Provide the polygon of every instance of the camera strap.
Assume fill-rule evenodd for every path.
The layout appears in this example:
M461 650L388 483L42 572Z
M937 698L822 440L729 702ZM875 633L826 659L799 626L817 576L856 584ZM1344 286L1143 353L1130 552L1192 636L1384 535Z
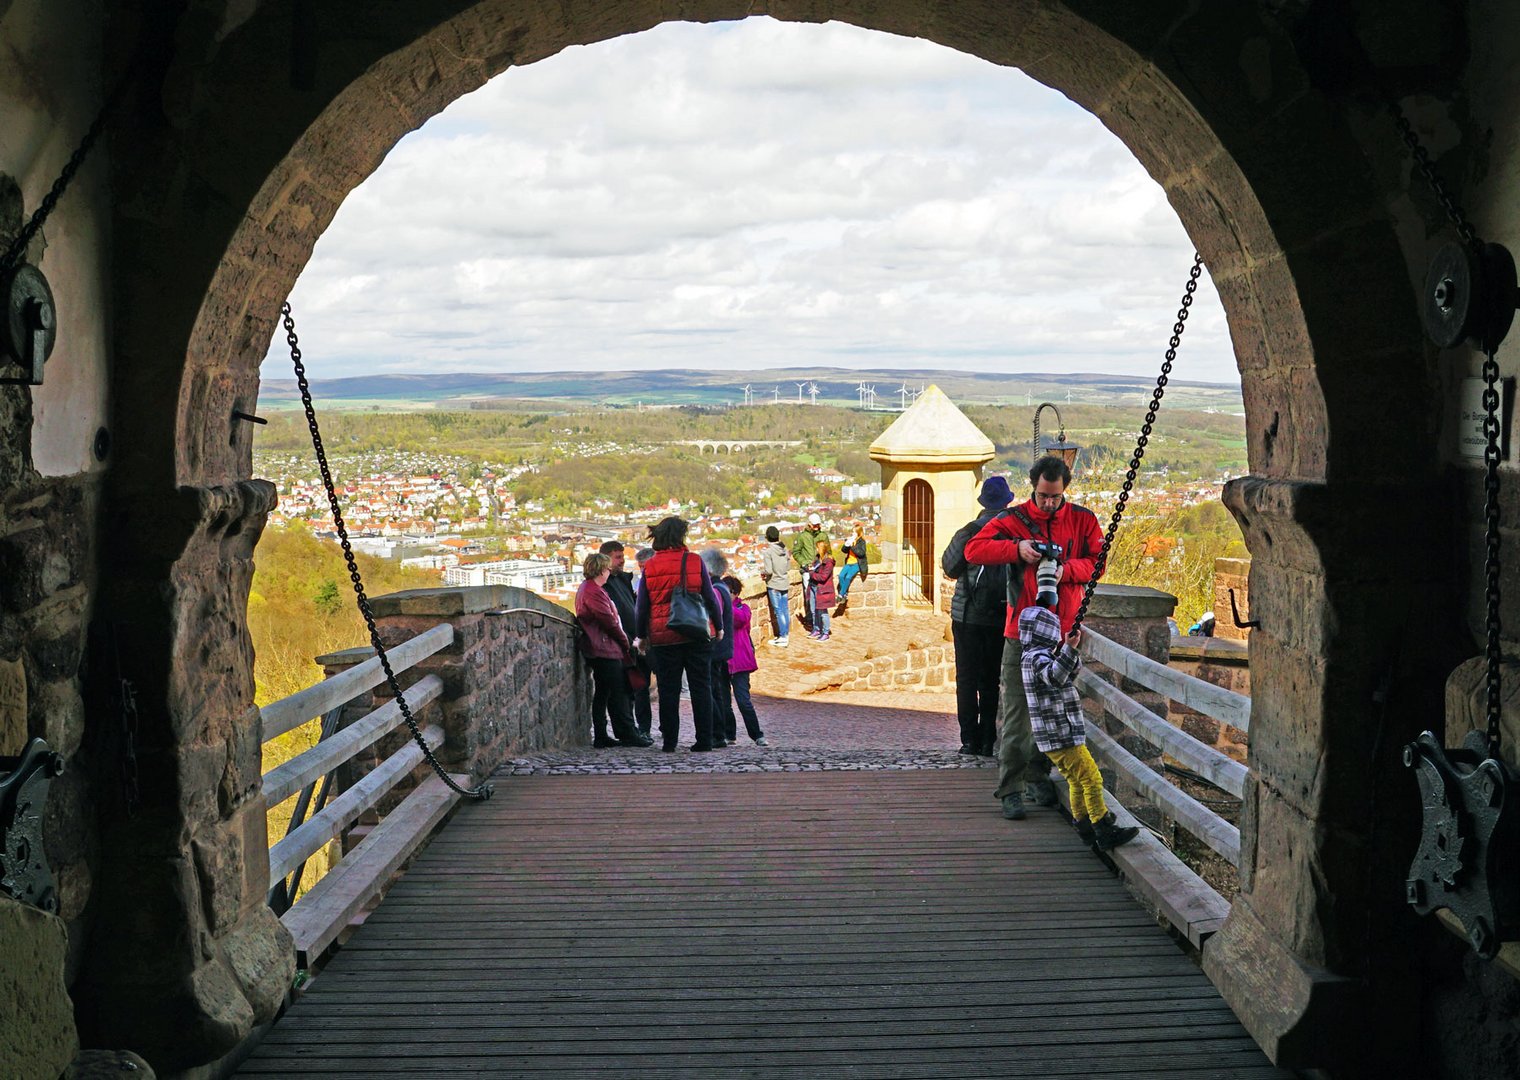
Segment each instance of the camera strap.
M1017 608L1022 588L1022 579L1026 568L1022 560L1017 560L1011 565L1017 572L1011 572L1007 575L1006 588L1006 599L1010 608ZM1035 524L1028 514L1019 506L1009 508L1007 512L1012 514L1030 533L1030 539L1037 539L1041 536Z

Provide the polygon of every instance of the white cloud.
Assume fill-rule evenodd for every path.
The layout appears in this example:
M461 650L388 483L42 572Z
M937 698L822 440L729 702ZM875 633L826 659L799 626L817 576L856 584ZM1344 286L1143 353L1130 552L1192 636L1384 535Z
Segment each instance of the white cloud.
M1097 119L1026 75L930 44L834 24L815 26L751 19L739 24L677 24L565 53L496 78L399 143L376 173L348 196L291 296L314 376L321 377L388 371L497 371L834 364L1151 374L1159 364L1193 251L1162 191ZM1177 376L1226 382L1238 379L1217 294L1204 278ZM288 376L279 334L264 373Z

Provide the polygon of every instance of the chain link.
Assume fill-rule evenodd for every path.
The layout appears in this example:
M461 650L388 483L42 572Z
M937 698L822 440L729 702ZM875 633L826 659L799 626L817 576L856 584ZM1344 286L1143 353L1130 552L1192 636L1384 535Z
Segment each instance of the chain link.
M1465 214L1434 169L1430 156L1419 140L1398 102L1390 99L1387 104L1395 125L1417 166L1450 222L1457 230L1463 242L1471 248L1481 247L1481 241Z
M1097 586L1106 570L1106 562L1128 501L1155 422L1185 328L1203 266L1202 255L1196 253L1150 404L1113 513L1095 564L1093 575L1086 584L1082 601L1073 624L1074 629L1080 627L1085 619Z
M123 792L125 813L128 818L135 817L140 806L140 780L136 746L140 722L134 685L128 680L122 677L119 681L119 700L122 723L123 749L122 764Z
M4 279L23 261L27 249L45 223L68 188L101 135L110 116L121 99L135 72L129 69L104 103L52 186L25 225L0 256L0 279Z
M1501 748L1501 642L1500 589L1499 468L1501 453L1500 395L1498 390L1499 370L1494 349L1487 349L1482 367L1485 446L1484 450L1485 588L1486 732L1489 757L1497 758ZM1476 250L1483 246L1476 230L1434 170L1429 156L1397 102L1389 100L1388 107L1398 131L1426 182L1462 240L1469 248Z
M1489 757L1498 758L1501 747L1501 675L1500 552L1499 463L1501 458L1498 384L1499 370L1494 351L1488 350L1482 367L1485 447L1484 452L1485 475L1484 479L1486 627L1486 692L1487 736Z
M459 785L444 768L427 744L406 700L383 646L348 536L322 440L296 332L291 306L287 301L281 305L281 315L315 453L331 512L357 600L357 606L366 624L371 642L407 727L434 772L454 791L469 798L484 800L490 798L494 788L488 781L470 789Z

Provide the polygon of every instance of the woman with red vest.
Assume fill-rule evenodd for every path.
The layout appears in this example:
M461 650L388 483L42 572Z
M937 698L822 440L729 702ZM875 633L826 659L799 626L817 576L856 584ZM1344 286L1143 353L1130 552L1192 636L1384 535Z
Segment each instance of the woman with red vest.
M688 550L684 543L689 523L670 515L649 529L654 555L645 565L634 616L638 643L647 647L657 686L663 752L674 752L679 740L679 707L683 671L689 686L695 732L694 753L714 750L711 669L712 639L722 637L723 616L710 577L701 559ZM708 637L698 640L669 627L671 597L679 582L687 592L701 597L709 618Z

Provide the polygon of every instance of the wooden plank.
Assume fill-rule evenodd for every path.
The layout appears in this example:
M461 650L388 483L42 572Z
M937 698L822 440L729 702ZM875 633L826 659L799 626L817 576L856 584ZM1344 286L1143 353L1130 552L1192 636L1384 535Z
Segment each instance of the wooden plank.
M339 674L264 707L260 712L263 741L267 742L350 700L386 680L378 655ZM387 651L387 657L397 675L451 644L454 639L454 628L445 622Z
M269 879L274 881L290 873L294 867L337 836L362 813L374 806L394 784L423 760L422 750L413 739L368 774L357 784L340 795L323 809L272 847L269 852ZM423 737L430 749L436 750L445 741L442 727L434 725L423 730Z
M340 731L265 774L263 780L263 792L267 805L274 807L299 790L337 767L396 728L403 720L399 702L392 700ZM428 675L406 690L406 700L415 716L442 693L443 683L437 675Z
M1186 674L1121 646L1088 627L1084 627L1084 639L1080 650L1087 659L1100 663L1120 674L1196 711L1229 724L1243 731L1249 731L1251 698Z
M439 824L461 797L436 774L419 786L302 898L280 918L295 940L298 966L308 969L358 913L378 895L398 869ZM455 782L467 788L470 778L456 774Z
M1219 854L1238 867L1240 844L1239 829L1169 782L1127 751L1110 736L1090 721L1086 721L1088 746L1097 758L1117 770L1139 789L1152 803Z
M1198 740L1128 697L1111 684L1085 668L1077 674L1077 686L1081 692L1099 701L1107 713L1158 747L1165 753L1224 791L1238 798L1242 797L1248 773L1246 766Z
M1055 1077L1284 1077L1271 1067L1195 964L1132 898L1107 865L1084 849L1059 813L1039 809L1017 824L1002 819L987 774L947 770L933 777L847 774L512 777L488 803L465 803L241 1067L245 1076L402 1076L625 1077L1003 1077L1028 1072ZM1104 1017L1103 1039L1088 1037L1094 1015Z

